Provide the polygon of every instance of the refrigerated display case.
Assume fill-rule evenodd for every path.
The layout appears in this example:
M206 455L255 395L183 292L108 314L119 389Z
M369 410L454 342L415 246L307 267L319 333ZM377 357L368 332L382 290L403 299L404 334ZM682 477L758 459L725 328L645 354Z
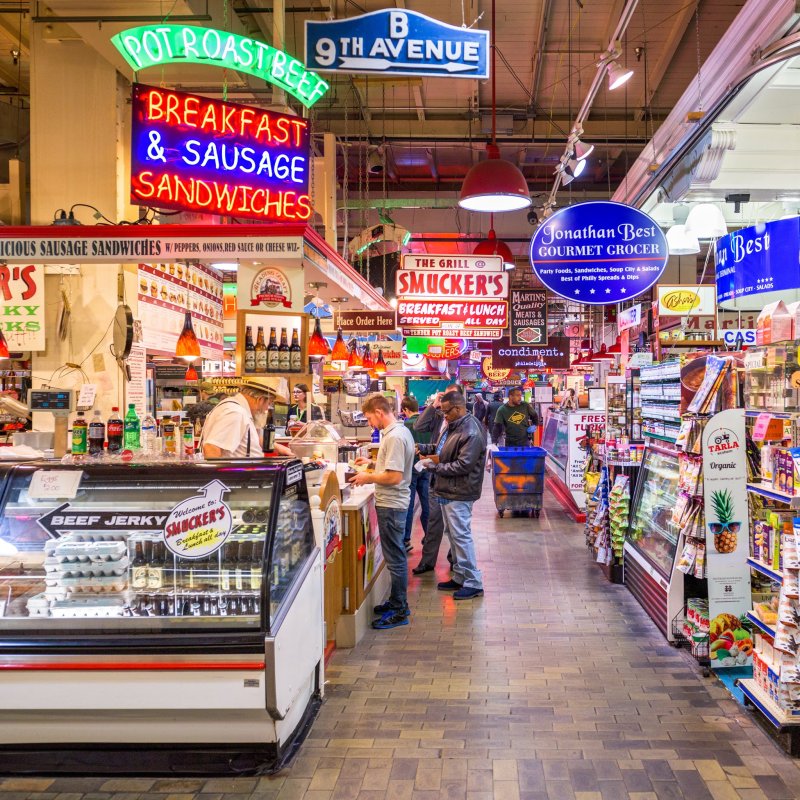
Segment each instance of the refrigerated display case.
M322 556L314 540L307 488L301 464L292 458L185 464L60 464L47 461L0 467L0 670L0 745L7 770L181 772L256 772L273 768L312 719L322 694L324 653Z

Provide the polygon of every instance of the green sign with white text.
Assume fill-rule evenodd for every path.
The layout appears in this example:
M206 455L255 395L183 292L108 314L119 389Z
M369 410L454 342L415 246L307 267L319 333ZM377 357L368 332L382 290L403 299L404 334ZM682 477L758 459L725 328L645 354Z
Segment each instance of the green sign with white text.
M328 91L329 84L318 75L305 67L301 61L265 43L229 32L194 26L165 24L142 26L124 31L112 37L112 42L135 72L146 68L168 64L198 63L236 70L269 82L293 96L309 109Z

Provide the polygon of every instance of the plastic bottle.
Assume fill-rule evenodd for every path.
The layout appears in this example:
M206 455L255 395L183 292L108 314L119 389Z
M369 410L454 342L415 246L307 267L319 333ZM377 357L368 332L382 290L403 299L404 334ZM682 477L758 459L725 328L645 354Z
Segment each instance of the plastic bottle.
M374 443L380 443L380 433L379 429L375 428L374 427L372 433L371 438L371 442Z
M130 403L124 421L124 448L133 451L140 449L140 421L135 409L135 404Z
M144 454L152 455L156 455L156 446L157 428L155 419L151 415L147 414L143 419L141 423L140 438L141 448Z
M108 444L107 448L108 452L118 454L123 448L124 424L122 419L119 414L119 407L112 407L112 413L107 422L107 440Z
M73 455L83 455L87 453L88 425L83 412L79 410L72 426L72 434L71 451Z
M92 420L88 426L88 450L90 455L102 455L104 450L105 434L105 425L102 418L100 409L96 409Z
M178 455L177 437L175 424L170 418L165 418L162 423L162 435L164 452L169 455L174 456Z

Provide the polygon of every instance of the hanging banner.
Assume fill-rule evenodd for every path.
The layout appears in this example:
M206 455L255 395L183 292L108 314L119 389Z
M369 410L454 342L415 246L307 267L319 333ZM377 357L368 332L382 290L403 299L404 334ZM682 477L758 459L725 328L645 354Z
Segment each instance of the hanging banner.
M665 269L669 256L666 238L657 223L645 213L626 205L610 201L591 201L563 208L547 219L534 233L530 246L530 259L534 272L545 287L561 297L581 303L600 305L621 302L642 294L656 283Z
M620 311L617 317L617 325L619 333L636 327L641 324L641 320L642 304L636 304L630 308Z
M750 663L748 652L752 650L752 643L738 620L752 607L750 573L747 561L749 554L749 522L746 484L747 476L745 413L743 409L730 409L714 415L705 426L702 439L707 575L709 604L711 665L715 668L745 666ZM736 643L750 641L748 649Z
M683 317L702 316L713 316L716 312L716 303L714 287L709 285L659 285L657 289L658 317L679 316Z
M556 370L568 370L570 365L570 353L569 338L561 336L551 336L546 347L538 348L526 345L519 347L511 345L508 336L492 342L492 363L495 368L502 369L523 369L531 371Z
M305 25L305 62L309 68L324 72L388 75L463 78L484 80L489 77L488 55L489 49L489 32L446 24L414 11L403 9L384 9L353 17L337 20L306 20Z
M9 351L41 351L45 349L45 274L43 265L18 266L0 263L0 323Z
M511 319L510 324L510 340L512 345L542 345L547 344L547 294L545 289L530 289L528 290L512 290L510 302Z

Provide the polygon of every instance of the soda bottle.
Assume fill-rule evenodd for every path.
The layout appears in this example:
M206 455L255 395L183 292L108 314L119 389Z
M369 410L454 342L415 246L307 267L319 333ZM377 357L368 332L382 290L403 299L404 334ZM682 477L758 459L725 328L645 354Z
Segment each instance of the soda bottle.
M146 454L151 455L155 455L156 448L157 428L155 419L151 415L147 414L143 419L141 423L140 439L142 451Z
M79 410L72 426L72 436L71 451L73 455L82 455L87 453L88 425L83 412Z
M109 453L114 453L118 454L123 448L124 424L122 419L119 414L119 407L112 407L112 413L107 422L107 440L108 444L107 448Z
M92 420L88 427L88 449L90 455L102 455L104 450L105 434L105 425L102 419L100 410L96 409Z
M138 450L140 447L140 422L135 409L135 404L130 403L124 421L124 447L128 450Z

